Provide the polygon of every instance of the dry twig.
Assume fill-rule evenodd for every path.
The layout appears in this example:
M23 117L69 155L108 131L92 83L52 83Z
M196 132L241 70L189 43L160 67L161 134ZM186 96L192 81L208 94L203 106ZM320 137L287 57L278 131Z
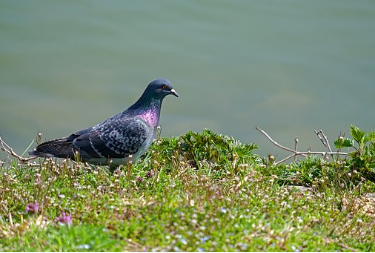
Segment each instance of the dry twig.
M283 162L288 160L294 157L295 158L298 156L308 157L307 156L312 154L321 155L326 158L329 155L348 155L348 153L342 152L333 152L328 142L328 138L326 137L322 131L323 130L317 131L315 129L315 132L318 136L322 142L329 150L330 151L326 152L306 151L305 152L297 151L298 144L299 142L297 138L295 140L295 148L294 150L290 148L284 146L278 143L274 140L263 130L258 127L256 127L257 130L261 132L264 136L276 146L282 149L292 153L292 154L281 160L273 164L275 164L276 165Z
M22 163L22 164L34 159L38 158L33 156L34 157L25 158L21 156L14 152L14 150L0 137L0 146L1 150L5 151L5 152L14 157Z
M315 129L314 131L317 135L319 139L320 139L324 146L326 146L331 153L332 151L332 150L329 143L327 136L324 134L322 130L316 131Z

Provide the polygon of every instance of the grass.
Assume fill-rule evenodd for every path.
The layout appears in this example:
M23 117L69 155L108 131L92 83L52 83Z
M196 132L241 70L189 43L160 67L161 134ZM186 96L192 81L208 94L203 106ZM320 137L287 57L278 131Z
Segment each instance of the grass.
M15 162L1 167L0 180L0 251L7 251L375 251L375 186L372 180L375 157L374 139L372 133L362 135L354 134L352 141L338 140L336 147L349 146L354 150L348 157L325 160L312 156L300 161L276 166L254 154L257 145L240 143L232 138L205 130L201 133L188 132L184 136L156 140L149 151L137 164L110 170L106 167L92 167L66 161L42 160L39 167L18 166Z

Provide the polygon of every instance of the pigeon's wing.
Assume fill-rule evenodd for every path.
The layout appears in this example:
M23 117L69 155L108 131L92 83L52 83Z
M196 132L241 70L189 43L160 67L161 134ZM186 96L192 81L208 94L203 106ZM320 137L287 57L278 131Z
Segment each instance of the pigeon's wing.
M74 147L80 151L80 155L84 158L123 158L137 153L142 147L148 138L153 137L153 129L143 120L139 118L126 118L124 119L118 119L115 121L110 121L96 127L81 135L73 141Z
M88 128L83 130L82 130L71 135L70 136L52 140L48 141L45 142L38 145L35 150L30 151L29 154L32 155L42 157L51 157L68 158L68 157L73 159L75 156L75 151L76 151L73 145L73 141L80 136L91 131L92 128Z

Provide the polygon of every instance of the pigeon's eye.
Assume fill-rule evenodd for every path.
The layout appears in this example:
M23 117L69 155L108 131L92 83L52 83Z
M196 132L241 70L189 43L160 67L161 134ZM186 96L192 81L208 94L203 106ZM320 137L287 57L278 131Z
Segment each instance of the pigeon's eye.
M162 88L163 90L167 90L168 89L167 85L163 85Z

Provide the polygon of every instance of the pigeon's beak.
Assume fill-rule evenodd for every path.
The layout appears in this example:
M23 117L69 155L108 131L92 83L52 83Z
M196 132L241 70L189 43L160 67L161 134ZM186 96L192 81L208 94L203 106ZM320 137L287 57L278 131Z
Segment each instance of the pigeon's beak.
M170 94L172 94L177 97L179 97L178 93L173 89L171 89L170 92Z

